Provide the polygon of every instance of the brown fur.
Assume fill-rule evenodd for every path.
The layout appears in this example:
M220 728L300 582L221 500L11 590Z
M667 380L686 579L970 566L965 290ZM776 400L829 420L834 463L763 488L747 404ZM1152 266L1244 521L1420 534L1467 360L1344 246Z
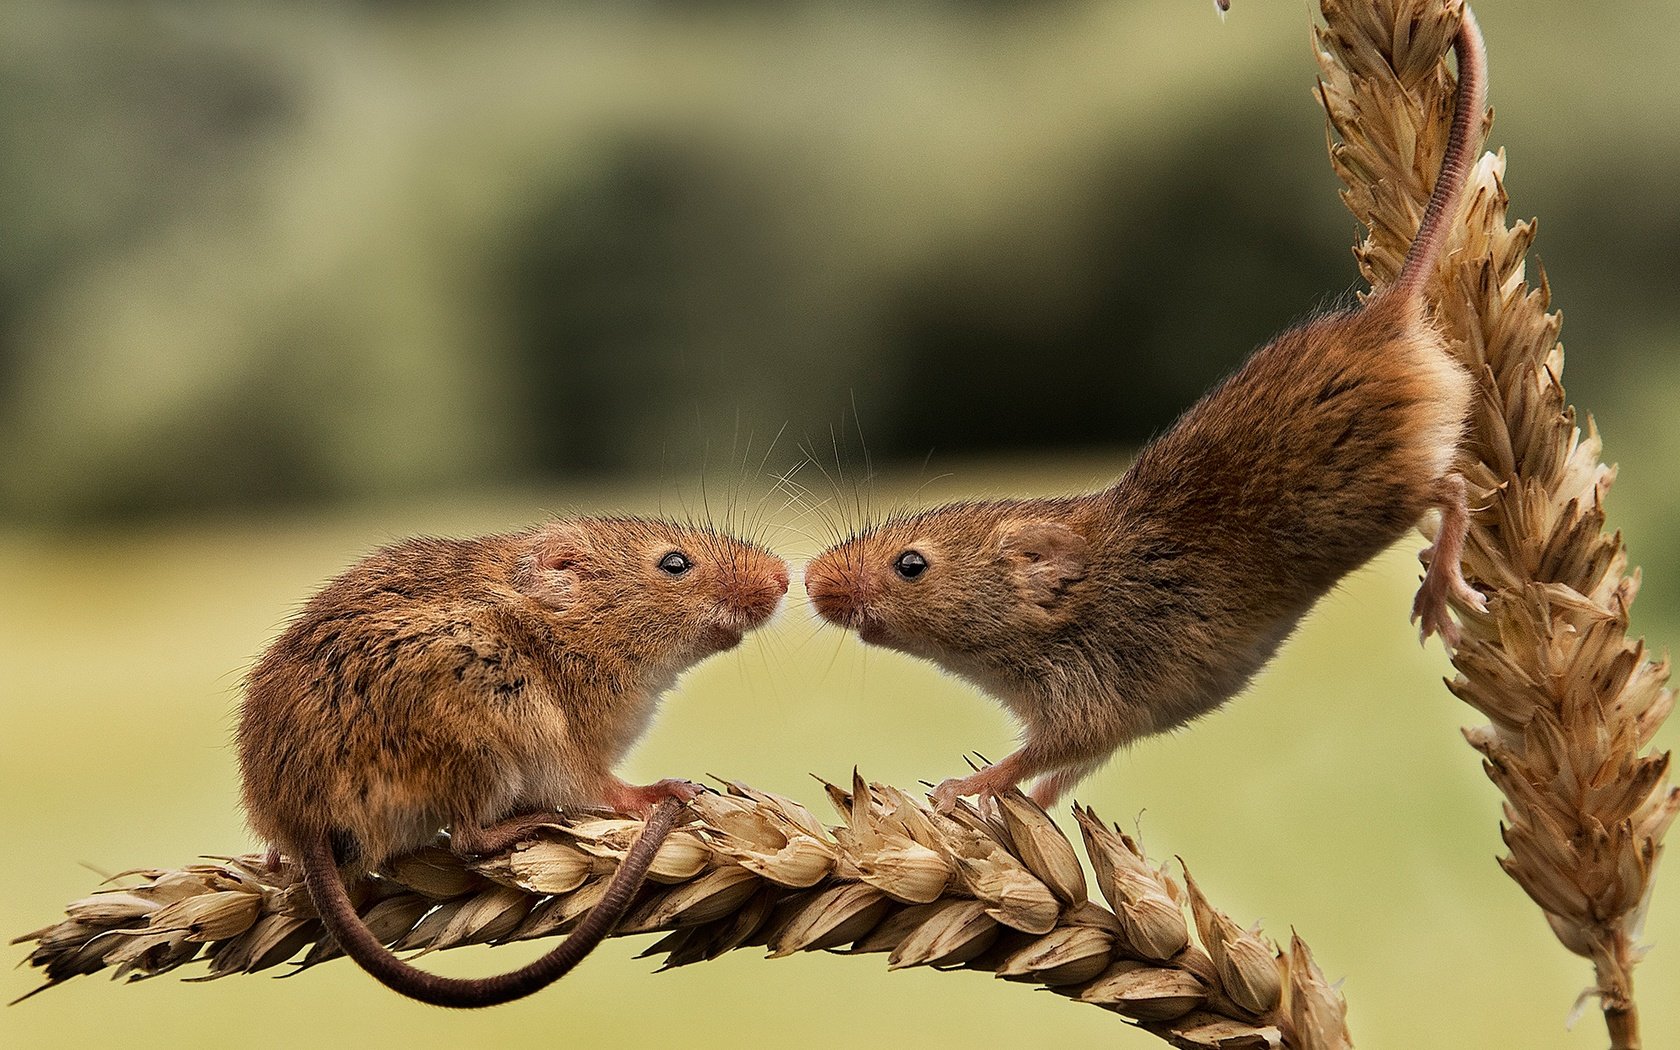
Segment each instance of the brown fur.
M1243 688L1315 602L1342 578L1403 536L1431 507L1444 506L1461 537L1463 486L1451 472L1471 396L1470 380L1424 315L1422 288L1438 262L1469 168L1468 139L1483 110L1481 42L1468 10L1457 42L1461 87L1452 134L1432 201L1400 276L1358 308L1319 317L1274 339L1187 412L1112 487L1089 495L956 504L890 519L825 551L806 568L806 587L821 616L859 631L863 640L932 660L995 695L1023 723L1024 747L974 776L942 783L934 797L945 808L965 794L992 795L1042 773L1034 796L1048 805L1124 743L1206 714ZM1433 560L1417 607L1425 632L1454 630L1443 609L1448 596L1475 608L1481 599L1463 582L1455 556ZM922 554L927 570L907 580L894 567L906 550ZM1443 535L1443 552L1456 552L1456 537Z
M409 539L377 551L323 588L269 649L249 676L238 732L246 811L253 828L269 843L296 856L319 835L330 835L345 873L355 875L429 841L446 825L475 830L517 813L590 805L646 809L660 793L639 797L610 771L649 723L659 696L692 663L732 646L773 612L786 588L786 566L768 551L709 530L643 519L571 519L512 534L461 540ZM679 578L664 576L656 562L672 549L687 553L695 567Z
M698 787L675 779L637 788L616 778L611 769L647 727L659 697L692 663L730 647L770 617L788 588L786 565L767 550L710 530L651 519L567 519L513 534L463 540L411 539L377 551L323 588L266 653L249 677L238 733L246 812L255 831L300 862L317 912L343 950L378 980L410 998L448 1007L484 1007L528 995L564 976L610 932L635 896L665 835ZM649 816L644 829L584 921L557 947L517 970L481 979L448 978L416 969L387 950L361 920L343 883L431 840L447 825L455 852L477 855L512 845L563 807L596 805ZM691 565L678 576L661 571L661 561L677 552Z

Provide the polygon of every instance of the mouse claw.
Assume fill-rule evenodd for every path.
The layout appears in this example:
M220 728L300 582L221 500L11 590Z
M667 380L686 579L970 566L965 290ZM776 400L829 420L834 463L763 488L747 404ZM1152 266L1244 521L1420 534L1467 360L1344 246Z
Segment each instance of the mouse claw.
M1486 597L1480 592L1471 587L1461 577L1456 581L1460 589L1454 592L1460 602L1468 606L1478 613L1484 614L1488 613L1489 609Z
M1419 626L1419 643L1426 643L1430 636L1438 634L1449 647L1457 647L1460 635L1458 626L1449 616L1444 596L1429 584L1427 577L1414 600L1411 621Z
M1427 568L1413 607L1412 620L1419 623L1422 640L1437 632L1450 647L1457 647L1461 637L1461 627L1448 615L1449 600L1462 608L1486 614L1488 601L1464 579L1462 562L1469 525L1469 513L1466 502L1466 485L1461 475L1451 474L1440 480L1432 503L1441 510L1440 524L1433 544L1420 553L1420 559Z

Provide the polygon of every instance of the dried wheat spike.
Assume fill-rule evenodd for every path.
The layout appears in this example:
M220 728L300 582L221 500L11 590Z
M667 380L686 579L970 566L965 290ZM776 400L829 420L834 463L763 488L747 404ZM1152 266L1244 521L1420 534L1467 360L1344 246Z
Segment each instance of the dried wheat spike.
M1666 659L1653 661L1625 634L1639 574L1628 575L1620 534L1605 535L1603 502L1615 472L1600 461L1600 440L1589 418L1584 437L1561 384L1563 353L1544 275L1532 287L1525 278L1524 255L1536 232L1532 221L1506 225L1505 155L1484 156L1475 170L1448 257L1428 291L1436 317L1481 387L1460 462L1478 507L1463 564L1491 600L1488 615L1459 608L1467 629L1452 658L1459 673L1448 688L1491 721L1465 733L1506 798L1502 865L1541 908L1560 942L1595 965L1598 995L1615 1049L1640 1045L1631 971L1642 954L1637 943L1664 832L1680 810L1680 792L1667 787L1668 755L1645 752L1674 703ZM1321 0L1326 27L1316 32L1324 102L1334 134L1330 160L1345 186L1342 200L1369 231L1356 253L1365 276L1377 287L1394 277L1431 190L1450 120L1453 87L1442 59L1456 30L1463 4L1446 0Z
M798 803L736 784L695 800L695 820L669 837L617 935L666 931L644 954L663 956L666 968L707 960L737 947L762 946L774 958L812 949L886 954L889 969L923 966L980 970L1109 1009L1178 1047L1332 1050L1349 1047L1342 1002L1297 938L1284 954L1256 930L1244 930L1216 908L1186 876L1186 886L1147 861L1136 843L1083 809L1075 812L1106 908L1092 901L1076 849L1044 812L1020 793L1004 798L991 818L966 804L951 816L938 815L921 798L855 776L851 787L826 786L843 824L828 830ZM142 978L205 960L210 978L269 969L296 958L307 967L339 955L314 913L298 873L288 865L274 873L253 855L179 869L132 872L133 884L103 890L67 906L65 920L17 939L36 943L28 962L44 970L47 987L110 967L115 977ZM504 853L467 865L442 848L403 857L362 887L359 910L382 942L422 952L474 943L502 943L564 933L594 901L641 828L636 820L557 818L554 828Z

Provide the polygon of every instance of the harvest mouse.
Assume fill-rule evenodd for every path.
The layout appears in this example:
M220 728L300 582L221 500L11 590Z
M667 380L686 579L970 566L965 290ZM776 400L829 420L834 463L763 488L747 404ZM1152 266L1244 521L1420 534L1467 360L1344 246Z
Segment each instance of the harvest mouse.
M386 985L410 997L443 1006L488 1006L528 994L564 975L613 927L639 887L660 842L698 787L676 779L635 787L613 776L612 768L646 729L661 695L692 664L733 646L770 617L788 588L786 564L764 548L705 527L639 518L569 518L513 533L462 540L411 538L373 553L321 589L269 648L248 678L237 736L246 814L261 838L301 863L316 909L345 952ZM555 807L597 806L652 817L597 905L565 941L528 967L479 981L445 978L410 967L381 945L358 916L345 886L449 828L451 849L470 856L507 847L554 817Z
M1034 776L1032 796L1048 807L1126 742L1175 727L1216 708L1242 689L1316 601L1344 576L1402 537L1432 507L1441 510L1440 528L1413 611L1424 635L1458 636L1446 606L1485 611L1484 599L1463 580L1460 561L1468 519L1465 482L1453 469L1471 395L1471 380L1425 314L1424 288L1439 267L1460 204L1485 106L1485 62L1479 28L1467 7L1455 38L1459 89L1449 139L1432 195L1399 276L1353 308L1321 316L1277 336L1192 407L1109 488L1080 496L967 502L891 517L822 553L806 567L806 587L818 614L876 644L925 658L993 693L1023 725L1023 746L995 765L939 785L933 799L947 810L963 795L995 796Z

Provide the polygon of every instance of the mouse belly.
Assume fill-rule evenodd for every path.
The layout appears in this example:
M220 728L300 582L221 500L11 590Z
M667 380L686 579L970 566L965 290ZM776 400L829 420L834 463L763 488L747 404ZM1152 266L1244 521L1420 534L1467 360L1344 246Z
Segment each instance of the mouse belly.
M1174 729L1216 709L1245 690L1256 674L1266 666L1309 609L1305 608L1278 616L1241 640L1233 638L1204 651L1204 658L1191 666L1180 687L1158 697L1149 705L1152 721L1150 732L1157 733Z
M322 718L323 708L311 706L302 718L294 694L257 687L241 727L246 809L252 827L266 840L294 852L322 833L330 834L343 861L364 868L432 842L440 830L461 821L484 827L512 815L537 809L594 804L602 797L602 777L568 737L566 720L555 708L492 714L460 697L455 704L433 703L422 719L399 717L400 705L337 705L337 719Z

